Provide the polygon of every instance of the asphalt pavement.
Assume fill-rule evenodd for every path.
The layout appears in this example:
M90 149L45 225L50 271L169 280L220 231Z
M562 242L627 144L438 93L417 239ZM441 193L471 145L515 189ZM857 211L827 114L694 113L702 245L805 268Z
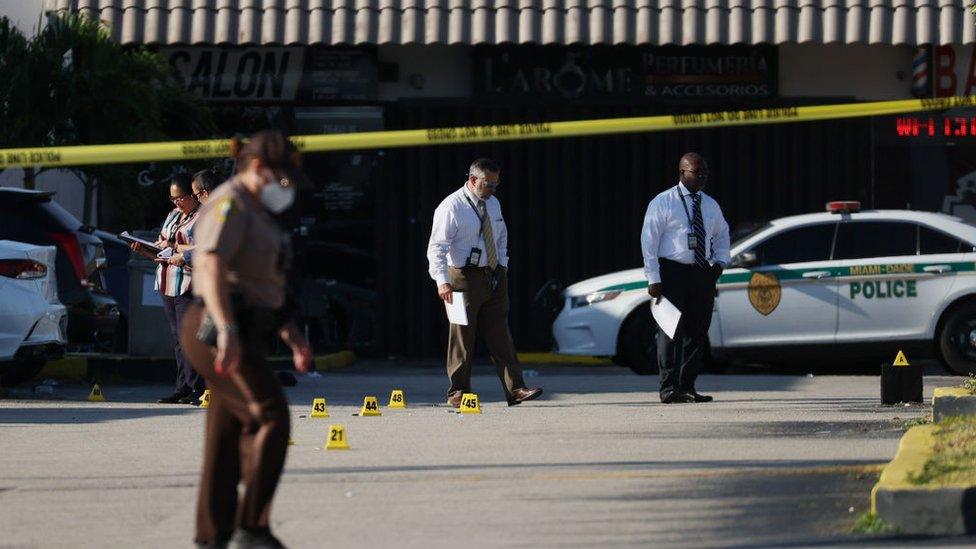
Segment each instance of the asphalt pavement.
M906 422L927 412L928 406L881 406L876 376L736 375L702 376L698 389L717 397L712 404L661 405L656 399L656 376L640 377L613 366L530 365L528 383L546 388L544 399L508 408L490 365L480 365L473 383L482 400L482 415L458 415L442 404L446 377L440 368L402 362L365 363L319 376L299 376L299 386L286 390L291 404L294 440L273 511L272 529L291 547L710 547L890 545L968 545L975 540L881 538L849 535L856 516L867 510L869 493L881 466L893 457ZM206 410L150 403L170 389L162 385L106 385L106 403L86 403L88 385L56 385L53 394L36 395L29 386L0 394L0 547L190 547ZM383 411L382 417L355 417L365 395L376 395L384 406L392 389L404 389L409 408ZM323 451L327 430L331 423L344 424L351 450ZM958 385L960 378L929 374L924 381L927 399L935 386ZM308 418L314 397L326 397L330 418Z

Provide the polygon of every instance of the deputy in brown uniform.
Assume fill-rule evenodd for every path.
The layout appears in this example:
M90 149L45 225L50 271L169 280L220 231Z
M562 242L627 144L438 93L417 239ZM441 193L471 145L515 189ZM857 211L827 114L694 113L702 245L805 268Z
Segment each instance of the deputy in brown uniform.
M275 331L292 350L296 369L305 373L311 366L311 350L295 324L285 321L285 235L271 216L287 209L294 200L296 187L303 178L298 166L298 152L282 133L266 131L255 134L247 144L232 146L239 172L213 192L196 225L194 294L204 303L191 306L184 319L181 341L194 368L204 377L213 393L207 419L203 470L198 499L196 542L201 547L225 547L229 541L236 547L283 547L268 529L271 503L285 460L290 429L287 403L281 386L266 361L266 344ZM238 483L243 479L244 491L238 495Z

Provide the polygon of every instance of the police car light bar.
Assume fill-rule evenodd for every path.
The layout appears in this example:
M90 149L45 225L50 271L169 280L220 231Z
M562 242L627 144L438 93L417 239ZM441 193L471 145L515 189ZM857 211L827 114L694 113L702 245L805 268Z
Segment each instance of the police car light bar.
M858 201L831 201L826 204L826 211L830 213L840 214L847 213L852 213L860 211L861 207L861 203Z

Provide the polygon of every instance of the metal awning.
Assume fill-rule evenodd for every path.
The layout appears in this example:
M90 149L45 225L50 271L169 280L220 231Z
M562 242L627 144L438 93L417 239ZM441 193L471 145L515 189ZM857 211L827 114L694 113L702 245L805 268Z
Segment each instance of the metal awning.
M789 43L922 45L969 44L976 41L976 19L963 0L44 0L47 12L80 12L103 20L116 40L124 44L171 45L225 45L492 44L621 44L644 45L773 44Z

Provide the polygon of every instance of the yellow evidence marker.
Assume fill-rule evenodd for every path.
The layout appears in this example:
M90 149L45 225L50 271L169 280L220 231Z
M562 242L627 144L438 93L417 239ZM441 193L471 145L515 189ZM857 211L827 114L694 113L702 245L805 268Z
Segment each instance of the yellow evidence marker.
M344 428L342 425L332 424L329 428L329 433L326 445L326 450L344 450L350 448L346 439Z
M481 414L481 412L478 395L473 393L464 393L461 400L460 411L461 414Z
M382 415L379 409L378 404L377 398L374 396L365 396L363 405L359 415L361 416L380 416Z
M388 404L388 408L406 408L406 403L404 395L402 390L398 389L394 389L391 394L390 399Z
M328 418L329 416L326 405L326 401L325 398L315 398L313 400L311 418Z
M106 400L98 383L95 383L87 399L90 402L105 402Z
M908 366L910 365L903 351L899 350L894 361L892 365L895 366Z
M209 408L211 401L212 394L210 389L205 389L205 390L199 401L199 408Z

